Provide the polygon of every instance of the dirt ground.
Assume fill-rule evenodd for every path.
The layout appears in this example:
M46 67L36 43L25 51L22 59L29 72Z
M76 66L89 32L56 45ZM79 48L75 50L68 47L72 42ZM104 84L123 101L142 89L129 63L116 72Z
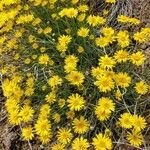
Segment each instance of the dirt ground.
M0 98L0 150L31 150L31 148L29 148L29 144L27 142L23 142L20 138L19 131L20 131L18 127L13 127L9 125L7 119L7 115L6 111L4 107L4 99L2 95L2 93L0 93L1 97ZM146 26L146 27L150 27L150 0L127 0L131 3L130 4L126 9L130 9L134 17L135 16L142 20L141 26L143 27ZM35 141L34 140L31 144L33 150L41 150L43 149L42 145L41 145ZM145 52L149 58L148 62L150 62L150 43L146 43L148 44L144 47L142 48L146 51ZM122 147L121 149L119 148L115 148L119 150L135 150L135 149L127 147L125 148ZM52 149L48 146L44 148L44 150L48 150ZM150 144L150 136L148 137L146 137L147 142L149 142ZM146 149L149 150L150 150L150 147ZM149 118L149 122L150 124L150 120ZM149 126L150 128L150 125Z

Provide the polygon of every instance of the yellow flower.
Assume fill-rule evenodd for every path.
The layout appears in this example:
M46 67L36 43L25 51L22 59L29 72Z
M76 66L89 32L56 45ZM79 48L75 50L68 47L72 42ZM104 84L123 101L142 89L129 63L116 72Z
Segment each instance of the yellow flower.
M84 48L81 46L80 45L77 49L78 52L80 53L84 52Z
M34 19L33 20L32 25L35 26L41 23L41 19L40 18L36 18Z
M62 84L62 79L57 75L52 76L48 81L48 84L53 88L57 86Z
M24 61L25 64L30 64L31 63L31 59L30 58L26 58Z
M103 111L110 111L110 112L115 110L115 105L111 99L107 97L103 97L99 99L98 104L100 106Z
M34 136L32 127L28 126L30 127L26 127L22 128L22 136L24 140L32 140Z
M87 22L88 24L94 27L95 26L103 24L106 22L106 19L102 17L98 16L90 15L89 17L88 15Z
M101 32L104 36L108 37L114 35L115 32L113 28L111 27L105 27L103 28L102 28Z
M115 3L117 1L115 0L104 0L108 3Z
M86 120L88 119L86 119L82 116L81 115L79 119L75 118L73 121L73 124L72 122L73 128L75 133L83 134L89 130L89 122Z
M119 21L117 22L126 23L130 23L136 25L140 23L140 20L139 20L135 18L131 18L127 16L123 15L119 15L117 19Z
M63 10L59 12L59 14L62 18L63 17L65 16L69 18L73 18L77 17L78 13L78 10L74 8L64 8Z
M60 128L57 134L58 141L63 144L66 144L70 142L72 138L72 134L70 129L64 128Z
M78 62L78 58L76 56L72 55L68 55L68 57L67 55L64 62L65 62L64 68L66 73L69 73L76 70L77 62Z
M68 105L71 111L72 110L78 111L81 110L84 106L85 102L83 96L82 98L79 94L75 93L77 94L73 94L70 96L69 97L67 101L69 104Z
M129 59L129 53L127 51L123 50L120 50L116 52L114 56L115 59L118 63L125 62Z
M148 93L149 87L150 86L146 85L148 84L143 81L139 81L141 82L137 82L135 85L135 89L137 93L143 95L147 93Z
M64 63L65 61L65 64L75 64L79 61L77 57L74 55L70 55L66 56Z
M77 20L80 22L84 21L84 20L86 16L86 15L87 14L83 13L79 15L78 16Z
M72 37L71 39L71 36L67 35L61 35L58 39L58 41L61 45L63 42L64 45L68 45L71 41Z
M77 64L75 63L69 63L65 65L64 64L64 69L66 73L69 73L73 71L76 71L77 70L76 66L77 68Z
M93 77L97 78L102 76L104 72L104 70L102 68L98 67L94 68L93 66L91 72L91 73Z
M103 56L99 59L99 66L103 69L113 69L111 68L115 67L116 62L115 61L112 57L110 57L107 55Z
M120 91L121 90L117 90L115 94L115 98L119 101L122 99L122 95Z
M51 126L48 120L49 119L44 118L43 120L43 118L39 118L36 123L34 127L35 129L36 134L42 137L43 135L43 137L51 134Z
M73 120L73 119L75 116L75 112L70 110L71 111L69 111L65 114L67 115L67 119L69 119Z
M43 54L39 56L39 64L44 65L48 65L50 60L50 58L47 54Z
M141 133L135 130L132 130L131 134L129 131L127 134L127 139L130 143L133 147L134 146L138 147L142 145L143 137Z
M47 118L49 113L50 113L51 109L49 105L47 104L43 104L40 109L40 113L39 118Z
M139 51L137 52L132 54L130 57L131 62L136 65L139 66L143 64L146 58L145 57L143 53Z
M78 36L85 37L87 37L89 34L89 29L82 27L78 30L78 33L77 31Z
M112 100L106 97L103 97L99 99L98 104L95 109L95 113L97 117L100 121L103 121L109 118L113 110L114 112L115 108L115 105Z
M84 12L84 13L88 11L89 9L87 5L81 4L83 5L79 5L78 8L79 13L80 12Z
M43 143L41 144L46 144L50 141L51 135L52 134L47 132L47 134L41 135L39 135L39 140Z
M9 118L8 119L10 123L10 124L15 125L19 125L20 124L22 120L19 114L19 111L16 110L14 111L13 112L9 114Z
M80 0L71 0L72 4L77 4L79 1Z
M56 93L53 91L51 92L47 95L46 95L45 99L48 103L53 104L56 100Z
M111 77L103 76L101 77L97 77L97 81L94 82L94 86L95 84L99 89L100 92L110 92L114 87L114 83L112 78Z
M64 144L58 142L56 143L52 146L52 150L65 150L65 148Z
M52 117L54 121L54 122L59 123L61 118L59 117L61 117L60 114L56 113L54 113Z
M124 23L128 23L129 21L129 17L128 17L124 15L119 15L117 19L118 22Z
M133 125L132 120L132 115L129 113L124 113L124 115L123 113L119 119L119 122L120 126L127 129L132 128L132 123Z
M117 85L123 88L125 88L129 87L129 86L131 82L131 78L127 73L123 73L121 72L117 74L116 74L114 78L115 78L115 81Z
M65 103L65 100L64 99L60 99L58 102L58 104L60 108L64 107Z
M67 35L60 35L62 36L58 37L58 42L56 46L57 50L63 53L67 50L68 46L68 45L71 41L72 40L71 36Z
M48 27L44 29L43 32L44 34L48 34L52 32L52 28L50 27Z
M138 32L133 35L133 39L138 42L141 43L147 42L149 38L148 37L150 36L147 36L146 32L140 31L142 32Z
M75 138L72 144L72 150L87 150L90 146L86 138L85 140L83 137L77 138L79 137Z
M146 122L145 118L139 115L140 116L136 115L133 115L132 120L132 124L135 130L136 129L138 131L139 131L143 130L146 126Z
M130 42L129 35L127 31L119 31L117 35L117 37L118 45L122 47L120 48L124 48L128 46L129 46Z
M27 122L31 120L33 116L34 111L31 106L25 105L21 110L19 114L24 122Z
M96 135L97 136L93 138L93 143L92 143L94 146L95 150L111 150L112 148L112 142L110 138L108 137L107 137L101 133L100 133Z
M73 71L69 73L66 77L67 80L73 85L79 86L80 85L84 82L84 78L85 78L83 74L81 72L75 71Z
M108 46L110 41L109 42L109 38L105 37L98 37L97 39L96 37L95 43L97 44L95 45L103 48L107 46Z

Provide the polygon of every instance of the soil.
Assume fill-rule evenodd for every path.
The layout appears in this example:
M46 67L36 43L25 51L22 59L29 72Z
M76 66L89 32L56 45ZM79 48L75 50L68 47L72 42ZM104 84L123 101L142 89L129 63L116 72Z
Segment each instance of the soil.
M7 118L7 113L4 106L4 99L1 92L0 103L0 150L31 150L28 143L27 142L23 142L20 138L20 134L19 136L20 131L19 127L13 127L9 125ZM128 0L130 3L130 5L125 7L130 9L132 13L132 16L138 17L142 22L141 25L141 27L150 27L150 0ZM36 140L31 143L32 147L33 150L42 150L43 148L43 146L39 143L36 142ZM145 52L149 58L148 63L149 65L150 63L150 43L146 43L148 44L142 49L145 49ZM114 148L117 150L136 150L132 148L126 146L122 146L119 148ZM150 150L150 134L146 134L148 135L145 139L148 144L149 142L149 147L147 147L147 150L149 149ZM48 147L44 147L44 150L51 150L50 145L46 146ZM150 127L150 116L147 120L149 124L149 129Z

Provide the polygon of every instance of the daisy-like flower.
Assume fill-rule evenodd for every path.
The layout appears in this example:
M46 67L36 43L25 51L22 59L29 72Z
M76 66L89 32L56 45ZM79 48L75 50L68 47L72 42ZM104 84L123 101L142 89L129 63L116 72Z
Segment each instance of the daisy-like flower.
M130 143L132 146L137 146L138 147L142 145L143 137L141 133L142 132L137 131L133 129L132 132L128 132L127 135L127 139Z
M111 111L105 111L101 109L101 105L100 107L99 105L95 107L95 113L97 117L100 121L104 121L108 119L110 117L111 113Z
M69 55L65 57L65 62L64 60L65 64L75 64L79 61L77 57L74 55Z
M131 82L131 77L126 73L121 72L117 74L116 74L114 78L117 85L123 88L125 88L129 87L129 86Z
M77 17L78 13L78 10L77 9L70 7L72 8L65 8L61 11L59 13L60 16L63 17L65 16L69 18L73 18Z
M115 32L113 28L111 27L105 27L103 28L102 28L101 32L104 36L108 37L113 35Z
M59 142L55 143L52 147L52 150L65 150L65 148L64 144L63 144Z
M107 137L101 133L100 133L96 135L97 136L93 138L93 142L92 143L94 146L95 150L111 150L112 148L112 140L108 137Z
M102 17L98 16L91 15L87 17L87 23L92 26L93 26L93 27L98 25L103 24L106 22L106 19Z
M77 138L79 137L75 138L72 144L72 149L75 150L87 150L89 147L90 146L86 138L85 140L83 137Z
M87 28L81 27L78 31L77 33L79 35L77 36L86 37L89 35L89 31L91 31Z
M94 82L94 84L98 87L100 92L110 92L114 87L114 82L112 78L111 77L103 76L101 77L97 77L97 81Z
M49 135L51 132L51 125L48 120L48 119L39 118L37 121L37 122L34 127L35 129L36 134L44 137L45 136Z
M124 48L128 46L129 46L130 42L128 31L119 31L117 35L117 37L118 45L122 47L120 48Z
M89 129L89 121L88 123L87 119L85 119L82 115L79 119L75 118L73 121L73 128L75 133L83 134L84 133L88 131Z
M45 99L48 103L53 104L56 100L56 95L55 91L53 91L51 92L45 96Z
M62 36L58 37L58 44L59 42L62 46L62 44L67 45L71 42L72 37L68 35L60 35Z
M66 114L68 120L69 119L73 120L75 116L75 112L70 110L70 112L69 110Z
M130 61L134 64L138 66L142 65L144 62L146 58L145 58L144 54L140 51L139 51L135 53L133 53L130 57Z
M52 61L48 55L47 54L43 54L39 56L39 64L43 65L47 65L50 64L51 60Z
M27 105L25 105L21 110L19 114L22 118L23 121L26 122L30 121L32 119L34 111L31 106Z
M102 107L100 108L104 111L114 111L115 109L115 105L111 99L107 97L103 97L99 99L98 104L98 105Z
M146 126L146 122L145 118L139 115L140 116L136 115L133 115L132 118L132 124L135 130L136 129L138 131L139 131L143 130Z
M100 98L98 102L98 106L96 106L95 111L95 113L97 117L100 121L103 121L109 118L111 113L115 110L115 105L111 99L106 97L101 97L103 98Z
M104 69L113 69L111 68L115 67L116 62L115 61L112 57L110 57L107 55L103 56L99 59L99 66Z
M57 137L59 142L63 144L66 144L71 141L72 137L72 134L70 129L64 128L60 128L57 133Z
M79 5L78 7L78 11L81 12L85 13L85 11L86 13L89 9L88 5L86 5L82 4L84 5Z
M129 59L129 53L127 51L123 50L120 50L116 52L114 56L114 57L118 63L125 62Z
M73 71L69 73L66 77L67 80L73 85L79 86L80 85L84 82L84 78L85 78L83 74L83 73L77 71Z
M133 120L132 122L133 118L132 120L132 115L129 113L124 113L124 115L123 113L119 119L119 122L120 126L127 129L132 128Z
M104 48L104 47L108 46L110 41L109 42L109 38L105 37L98 37L98 39L97 37L95 41L96 45L96 46Z
M82 98L79 94L75 93L77 94L73 94L70 96L69 97L67 101L69 104L68 105L71 111L72 110L78 111L81 110L84 106L85 102L83 96Z
M91 71L92 76L96 78L102 76L104 72L104 71L102 68L98 67L94 68L94 66Z
M22 136L24 140L32 140L34 136L32 127L28 126L29 127L23 127L22 130Z
M139 81L141 82L137 82L135 85L135 89L137 93L143 95L147 93L149 88L149 86L147 85L148 84L143 81Z
M57 75L55 75L48 80L48 84L53 88L57 86L62 84L62 79Z

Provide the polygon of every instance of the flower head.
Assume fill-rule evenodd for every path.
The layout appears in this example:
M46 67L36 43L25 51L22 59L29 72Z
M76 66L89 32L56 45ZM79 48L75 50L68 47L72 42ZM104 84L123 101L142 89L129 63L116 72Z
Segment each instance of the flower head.
M76 117L73 121L73 128L76 134L77 133L82 134L88 131L89 129L89 121L88 123L87 119L85 119L82 115L78 120Z
M57 137L59 142L63 144L66 144L71 141L72 138L72 134L70 129L64 128L60 128L58 132L57 133Z
M85 102L83 96L82 98L79 94L75 93L77 94L73 94L70 96L69 97L67 101L69 104L68 105L71 111L72 110L78 111L81 110L84 106Z
M93 144L92 142L93 146L94 144L95 150L111 150L112 148L112 143L111 139L107 137L101 133L100 133L96 135L97 136L93 138Z
M77 138L79 137L75 138L72 144L72 149L75 150L87 150L89 147L90 146L86 138L85 140L83 137Z

